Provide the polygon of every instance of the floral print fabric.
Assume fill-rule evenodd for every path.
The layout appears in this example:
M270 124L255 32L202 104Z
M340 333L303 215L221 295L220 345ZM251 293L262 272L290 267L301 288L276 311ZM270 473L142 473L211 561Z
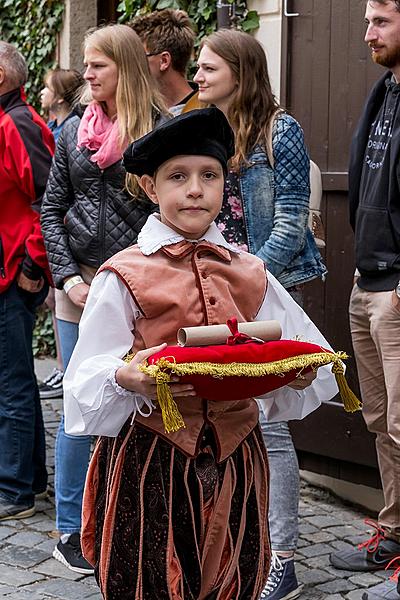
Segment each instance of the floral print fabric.
M221 211L216 219L216 224L226 240L233 246L243 251L248 251L247 238L240 188L239 177L236 172L230 171L226 180L225 185L223 202Z

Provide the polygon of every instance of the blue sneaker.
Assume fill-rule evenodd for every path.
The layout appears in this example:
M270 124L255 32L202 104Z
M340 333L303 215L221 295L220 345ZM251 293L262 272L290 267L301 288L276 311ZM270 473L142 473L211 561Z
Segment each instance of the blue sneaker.
M292 600L299 597L303 586L299 585L296 577L293 558L285 559L281 558L274 552L272 552L272 558L269 576L265 587L260 597L260 600Z
M363 593L362 600L400 600L400 555L391 561L387 566L386 569L390 570L391 568L395 570L392 576L386 581L370 588Z
M400 600L400 583L396 585L393 581L388 580L365 591L362 596L362 600Z

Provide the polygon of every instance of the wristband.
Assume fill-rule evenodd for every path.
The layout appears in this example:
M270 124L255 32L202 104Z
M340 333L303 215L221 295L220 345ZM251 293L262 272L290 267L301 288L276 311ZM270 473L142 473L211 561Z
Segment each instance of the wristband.
M83 278L79 275L76 275L67 280L65 284L64 283L63 288L66 294L75 286L79 284L84 282Z

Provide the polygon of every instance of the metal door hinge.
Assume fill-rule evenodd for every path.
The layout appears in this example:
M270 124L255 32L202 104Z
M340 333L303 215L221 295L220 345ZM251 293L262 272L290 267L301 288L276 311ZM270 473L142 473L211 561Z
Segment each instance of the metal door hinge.
M300 14L291 12L293 13L288 12L288 0L284 0L284 16L289 17L295 17L300 16Z

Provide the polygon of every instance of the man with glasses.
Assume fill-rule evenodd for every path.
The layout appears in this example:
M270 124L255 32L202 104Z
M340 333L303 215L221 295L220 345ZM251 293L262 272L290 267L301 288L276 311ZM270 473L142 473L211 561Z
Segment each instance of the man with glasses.
M169 109L174 116L200 107L197 95L196 85L186 79L187 68L193 53L195 33L187 13L181 10L165 9L134 18L129 24L139 36L143 44L149 64L150 70Z

